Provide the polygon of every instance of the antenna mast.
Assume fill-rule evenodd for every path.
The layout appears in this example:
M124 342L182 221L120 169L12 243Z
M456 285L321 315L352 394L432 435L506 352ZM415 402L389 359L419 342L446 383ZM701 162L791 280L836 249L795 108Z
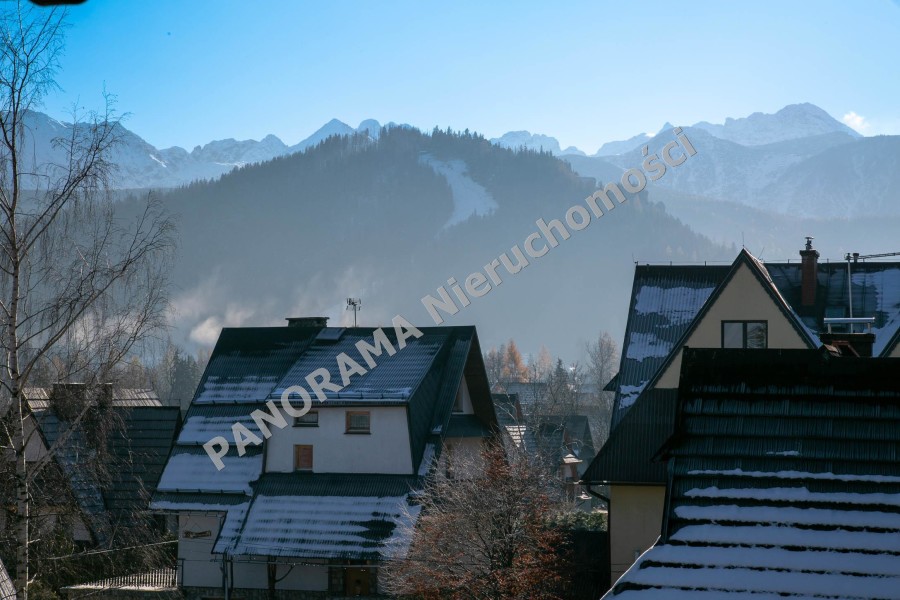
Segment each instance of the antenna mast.
M362 303L361 298L354 298L350 297L352 298L347 298L346 303L347 303L346 310L352 310L354 315L354 327L358 326L357 325L357 314L361 307Z

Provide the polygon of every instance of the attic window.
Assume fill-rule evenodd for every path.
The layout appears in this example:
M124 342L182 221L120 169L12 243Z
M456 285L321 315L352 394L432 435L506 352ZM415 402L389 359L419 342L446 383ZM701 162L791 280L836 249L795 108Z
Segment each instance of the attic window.
M295 427L318 427L319 422L318 417L318 411L309 411L301 416L295 417L294 424Z
M370 411L347 411L346 416L346 433L361 434L366 434L370 433Z
M722 348L734 348L763 349L767 348L767 321L722 321Z

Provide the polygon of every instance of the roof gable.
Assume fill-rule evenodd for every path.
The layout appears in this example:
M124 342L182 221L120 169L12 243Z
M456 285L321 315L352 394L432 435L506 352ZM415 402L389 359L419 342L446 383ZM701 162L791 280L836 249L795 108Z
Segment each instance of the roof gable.
M739 254L727 275L704 304L648 386L676 387L680 368L681 349L686 346L712 348L721 347L721 333L720 324L722 320L768 320L768 344L775 347L797 347L816 348L818 343L804 326L775 286L764 266L744 248ZM772 327L773 321L777 322L780 317L787 328ZM759 287L752 285L748 281L755 281ZM773 304L766 306L767 300ZM776 311L769 310L773 305ZM773 340L773 335L780 336Z

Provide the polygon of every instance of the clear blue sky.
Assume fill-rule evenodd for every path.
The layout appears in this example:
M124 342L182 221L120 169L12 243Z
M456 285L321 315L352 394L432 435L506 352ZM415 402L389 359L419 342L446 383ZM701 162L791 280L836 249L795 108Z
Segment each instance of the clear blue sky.
M355 126L365 118L408 123L429 130L434 126L474 129L492 138L510 130L524 129L556 136L564 147L572 144L592 153L604 142L658 129L666 120L681 125L775 111L789 103L813 102L841 120L846 114L865 135L900 132L900 4L887 0L809 2L516 2L315 2L252 0L91 0L70 9L71 28L58 80L64 91L45 100L45 111L61 119L74 101L88 108L99 106L102 88L118 96L118 109L131 114L125 125L158 147L197 145L220 138L257 139L272 132L293 145L333 117Z

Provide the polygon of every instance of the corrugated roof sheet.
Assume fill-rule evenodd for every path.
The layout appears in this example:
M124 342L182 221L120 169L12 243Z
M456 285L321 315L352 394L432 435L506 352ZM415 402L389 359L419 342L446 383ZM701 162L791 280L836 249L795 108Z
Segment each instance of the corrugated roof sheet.
M447 340L448 331L439 331L425 334L421 337L407 340L405 348L391 356L385 352L376 359L377 368L369 370L363 375L353 376L341 392L326 392L327 398L358 399L387 399L406 400L411 396L431 367L433 360ZM318 340L307 348L280 380L271 395L278 398L283 390L296 384L308 387L305 377L317 369L324 368L328 370L332 382L341 382L337 361L338 354L345 353L365 368L365 362L355 347L356 343L362 341L372 344L374 328L351 328L346 330L343 336L336 342ZM398 346L392 329L387 335L393 346Z
M588 484L620 483L629 484L664 484L666 480L666 468L664 463L654 461L653 457L674 431L678 389L653 389L645 392L628 412L600 450L581 477Z
M896 376L900 359L836 358L820 350L689 350L684 354L676 433L665 447L671 470L663 536L619 581L609 597L640 598L725 598L754 597L900 599L900 380Z
M224 532L216 547L218 553L225 549L224 539L229 538L228 553L234 555L262 555L312 558L379 559L398 550L398 545L408 545L409 540L401 540L403 527L397 528L401 524L411 525L420 509L410 504L409 495L421 485L416 477L384 475L282 474L265 474L255 486L255 495L242 524L233 534Z
M619 372L615 377L616 391L612 421L613 432L617 429L646 386L658 373L693 320L732 267L724 266L637 266ZM819 262L817 300L814 306L802 307L800 263L763 263L751 257L762 270L767 282L772 283L791 314L802 326L803 331L817 343L823 317L847 316L847 264ZM875 316L873 331L876 335L874 354L887 353L900 337L900 263L878 263L852 264L852 285L854 316ZM617 456L629 468L625 470L601 460L587 475L596 480L633 479L642 480L649 475L653 481L660 481L661 471L656 467L638 468L634 461L624 459L643 452L649 441L646 434L655 433L652 443L660 442L661 432L670 427L671 421L664 410L658 417L665 419L652 432L631 426L627 435L610 436L607 445L618 444L624 447L604 449L607 454Z
M660 266L638 265L635 269L635 274L619 371L616 377L618 383L611 426L614 430L648 383L652 379L688 328L703 305L730 270L731 266Z
M169 457L164 471L157 487L159 491L172 492L251 493L250 483L258 478L262 471L263 451L261 447L248 447L244 456L238 456L236 450L232 449L221 459L225 467L220 472L202 447L186 446L177 446Z

